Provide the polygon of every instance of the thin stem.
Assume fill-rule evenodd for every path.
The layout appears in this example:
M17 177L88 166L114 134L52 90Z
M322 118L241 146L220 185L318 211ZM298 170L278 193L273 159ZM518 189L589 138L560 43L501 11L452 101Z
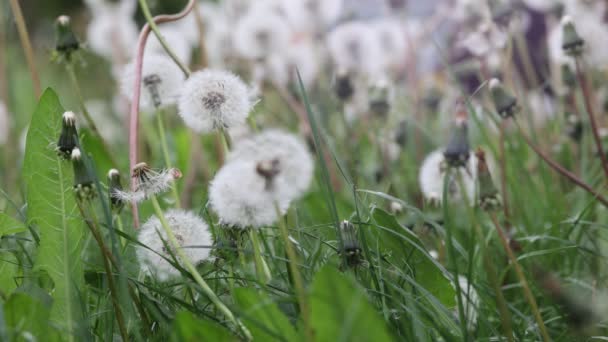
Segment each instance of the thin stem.
M539 310L538 306L526 279L522 269L513 252L509 245L509 243L503 230L499 224L495 214L490 212L490 217L495 226L495 227L500 238L501 243L507 254L510 261L514 268L523 290L525 296L530 306L540 330L544 342L549 342L550 338Z
M91 203L88 201L91 215L86 214L81 202L77 202L80 212L84 219L99 247L102 254L103 265L108 279L108 286L110 290L111 299L114 307L121 336L124 341L128 341L129 337L121 308L120 302L118 299L117 290L112 271L109 261L110 257L109 258L110 253L105 245L97 227L98 225L98 221Z
M183 72L187 77L191 73L189 69L177 56L167 43L165 39L162 35L155 21L152 17L150 10L147 4L146 0L139 0L139 4L141 9L148 24L155 35L166 52L170 56Z
M179 258L180 263L182 263L200 287L205 295L209 298L219 311L223 313L232 323L236 325L246 338L248 340L252 340L252 336L246 327L237 319L226 305L222 302L205 281L190 260L183 251L171 228L165 218L157 198L153 195L151 199L156 216L158 217L165 232L169 243Z
M39 98L41 94L41 88L39 75L36 67L33 49L32 47L27 28L18 0L10 0L10 4L13 12L21 43L26 59L27 64L30 72L35 96Z
M510 216L508 203L507 182L506 154L505 150L506 140L505 136L506 134L506 128L505 130L506 121L502 120L500 124L500 132L499 141L500 157L501 179L501 188L503 204L503 209L506 222L510 222L509 220ZM507 229L511 226L508 224Z
M139 108L140 102L143 62L144 51L150 31L150 23L159 23L175 21L184 17L192 10L195 0L189 0L187 6L180 12L174 15L160 15L153 18L142 29L139 36L136 56L134 64L135 66L135 75L133 85L133 98L131 104L129 116L129 155L130 169L132 170L138 160L137 156L138 138ZM131 202L133 218L133 224L135 228L139 227L139 219L137 203ZM137 184L132 183L132 191Z
M194 10L193 12L197 28L199 35L199 44L200 66L202 68L206 68L208 65L208 59L205 41L204 25L202 16L200 12L200 8L199 4L196 0L194 3Z
M163 156L166 168L169 169L172 167L171 163L171 159L169 153L165 131L165 127L163 118L164 112L162 108L158 108L156 115L157 127L160 138L161 149ZM172 182L171 187L171 191L175 201L175 208L181 208L181 204L176 182Z
M580 61L577 56L575 59L577 77L582 91L586 112L588 113L597 150L600 156L601 161L605 176L605 181L608 181L608 158L605 153L603 148L601 139L599 134L599 130L593 106L591 102L591 95L588 87L586 78L582 67Z
M258 279L261 284L267 284L272 278L270 271L266 263L261 254L260 244L257 231L254 227L247 230L252 244L254 255L254 259L256 272Z
M285 245L285 249L289 262L289 268L293 278L296 295L302 316L305 331L306 341L310 342L314 342L314 335L310 320L310 312L306 298L306 294L302 278L297 265L297 256L293 247L292 243L289 238L289 234L279 207L277 202L274 203L277 215L279 228Z
M608 200L571 172L569 171L553 160L537 146L532 142L530 138L525 134L517 122L515 121L518 127L520 134L524 139L530 148L532 148L536 153L542 159L550 166L560 174L569 179L571 182L590 193L592 195L601 203L608 208Z

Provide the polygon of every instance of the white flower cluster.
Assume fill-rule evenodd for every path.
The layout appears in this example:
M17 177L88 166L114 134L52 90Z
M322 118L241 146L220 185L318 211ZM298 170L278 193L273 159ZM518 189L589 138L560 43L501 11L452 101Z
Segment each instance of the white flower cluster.
M138 241L147 247L138 247L136 253L138 259L144 272L155 277L161 281L165 281L179 276L181 272L165 259L173 261L174 256L179 264L179 257L175 251L171 250L171 245L158 217L153 216L143 224L138 233ZM183 252L190 261L197 264L209 258L213 240L207 224L202 218L192 212L181 210L168 210L163 214Z
M311 183L314 166L313 161L304 143L291 134L277 130L269 130L255 136L241 140L227 157L227 162L220 170L210 184L209 193L209 201L212 208L218 215L222 224L241 228L258 227L273 224L277 219L277 210L282 214L287 210L291 202L299 197L307 190Z

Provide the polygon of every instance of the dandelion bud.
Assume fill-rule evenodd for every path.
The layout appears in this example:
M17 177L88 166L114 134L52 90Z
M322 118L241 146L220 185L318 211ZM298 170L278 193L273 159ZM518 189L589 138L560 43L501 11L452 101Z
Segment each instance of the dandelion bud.
M391 201L390 204L390 211L393 215L397 215L403 212L403 207L400 203L395 201Z
M351 222L345 220L340 223L339 232L341 239L342 245L339 253L345 257L346 265L343 266L353 267L359 265L361 262L361 254L362 250L357 237L357 231L355 227Z
M203 70L192 74L185 83L178 102L179 114L188 126L199 133L209 132L215 129L225 129L245 123L253 104L250 98L250 91L246 84L237 76L227 71L213 70Z
M494 185L493 181L486 162L484 150L479 149L476 151L477 163L477 171L479 195L479 206L486 211L494 210L500 206L500 200L498 191Z
M66 111L62 117L62 127L59 139L57 146L58 154L67 160L71 158L72 151L78 144L78 137L77 130L75 124L75 114L70 111Z
M335 78L334 85L334 90L338 98L342 101L346 101L350 99L353 95L355 90L351 80L351 76L346 72L342 71L337 74Z
M390 90L388 86L385 82L380 82L371 88L370 93L369 108L372 113L380 117L385 117L389 113L391 104L390 94Z
M66 60L70 59L72 53L78 50L80 46L80 44L77 38L73 32L70 26L70 17L65 15L60 15L56 20L55 25L55 29L56 41L55 48L56 52L65 56Z
M517 103L517 99L506 90L498 79L494 78L489 81L489 86L496 111L503 118L508 118L513 116L519 109Z
M74 175L74 190L78 199L83 200L89 199L95 196L95 192L93 186L95 180L92 174L88 172L86 165L82 159L81 150L76 146L71 153L71 159L73 167Z
M468 139L467 118L467 113L463 106L461 105L456 115L455 126L451 138L444 151L444 157L449 167L456 167L465 166L468 160L469 160L470 150Z
M580 56L583 50L584 46L584 40L580 37L575 28L574 24L570 16L563 16L561 23L563 32L562 43L562 48L565 54L573 57Z
M124 190L121 183L119 171L116 169L111 169L108 173L108 192L112 208L120 211L125 203L119 198L115 196L116 192Z

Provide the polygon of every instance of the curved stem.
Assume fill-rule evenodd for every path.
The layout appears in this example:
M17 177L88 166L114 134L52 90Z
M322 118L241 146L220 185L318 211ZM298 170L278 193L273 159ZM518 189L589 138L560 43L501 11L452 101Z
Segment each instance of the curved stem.
M237 319L226 305L222 302L205 281L192 263L183 251L171 228L165 218L157 198L153 195L151 199L156 216L158 217L165 232L169 243L179 258L180 263L182 263L200 287L205 295L209 298L219 311L223 313L232 323L236 325L246 338L248 340L252 340L252 336L246 327Z
M129 153L130 169L132 170L137 162L138 130L139 108L140 100L144 50L151 29L149 23L159 23L175 21L184 17L192 10L195 0L190 0L184 10L174 15L160 15L155 17L147 24L141 30L138 42L137 52L135 62L135 74L133 88L133 97L130 109L129 118ZM139 227L139 223L138 208L136 203L132 202L133 223L135 228ZM136 184L132 182L132 186L133 191ZM145 7L145 1L143 1Z
M39 98L41 94L41 88L39 75L36 67L33 49L31 43L24 18L18 0L10 0L10 4L13 12L21 43L23 48L27 63L30 73L33 85L34 92L37 98Z
M169 153L165 131L165 127L163 118L164 114L164 110L158 107L156 115L157 127L160 138L161 149L166 168L169 169L172 167L171 163L171 159ZM180 197L177 188L177 184L174 182L172 182L171 187L171 191L175 201L176 208L181 208Z
M500 226L494 213L490 213L490 217L495 226L501 242L515 271L523 290L525 296L531 308L540 331L544 342L548 342L551 340L549 336L535 299L531 291L521 267L509 245L509 243L503 230Z
M591 194L601 203L608 208L608 200L575 175L553 160L531 141L530 137L527 136L517 122L515 121L518 127L520 134L524 139L530 148L532 148L541 159L542 159L550 166L560 174L569 179L573 183Z

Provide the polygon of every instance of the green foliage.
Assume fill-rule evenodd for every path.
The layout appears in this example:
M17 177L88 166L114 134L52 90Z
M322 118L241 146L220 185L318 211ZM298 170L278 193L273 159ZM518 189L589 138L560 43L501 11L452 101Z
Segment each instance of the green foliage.
M24 182L26 186L26 198L28 206L28 224L36 227L40 236L40 243L34 265L34 271L46 273L51 277L53 303L50 313L50 320L68 330L68 334L74 333L76 323L80 320L78 301L78 293L82 288L84 282L82 256L84 229L83 222L79 215L73 193L73 178L71 165L59 158L53 147L61 129L61 118L64 111L55 92L51 89L47 89L42 96L32 118L27 137L23 171Z
M191 312L185 311L177 313L171 327L171 341L178 342L213 342L238 341L229 331L217 324L207 320L203 320L196 318Z
M17 292L9 297L3 306L5 317L4 317L7 329L7 334L10 341L30 341L32 337L44 338L44 341L61 341L60 336L53 326L48 324L48 320L51 314L50 303L45 303L29 294Z
M25 224L12 218L4 213L0 213L0 238L5 235L15 234L26 231L26 227Z

